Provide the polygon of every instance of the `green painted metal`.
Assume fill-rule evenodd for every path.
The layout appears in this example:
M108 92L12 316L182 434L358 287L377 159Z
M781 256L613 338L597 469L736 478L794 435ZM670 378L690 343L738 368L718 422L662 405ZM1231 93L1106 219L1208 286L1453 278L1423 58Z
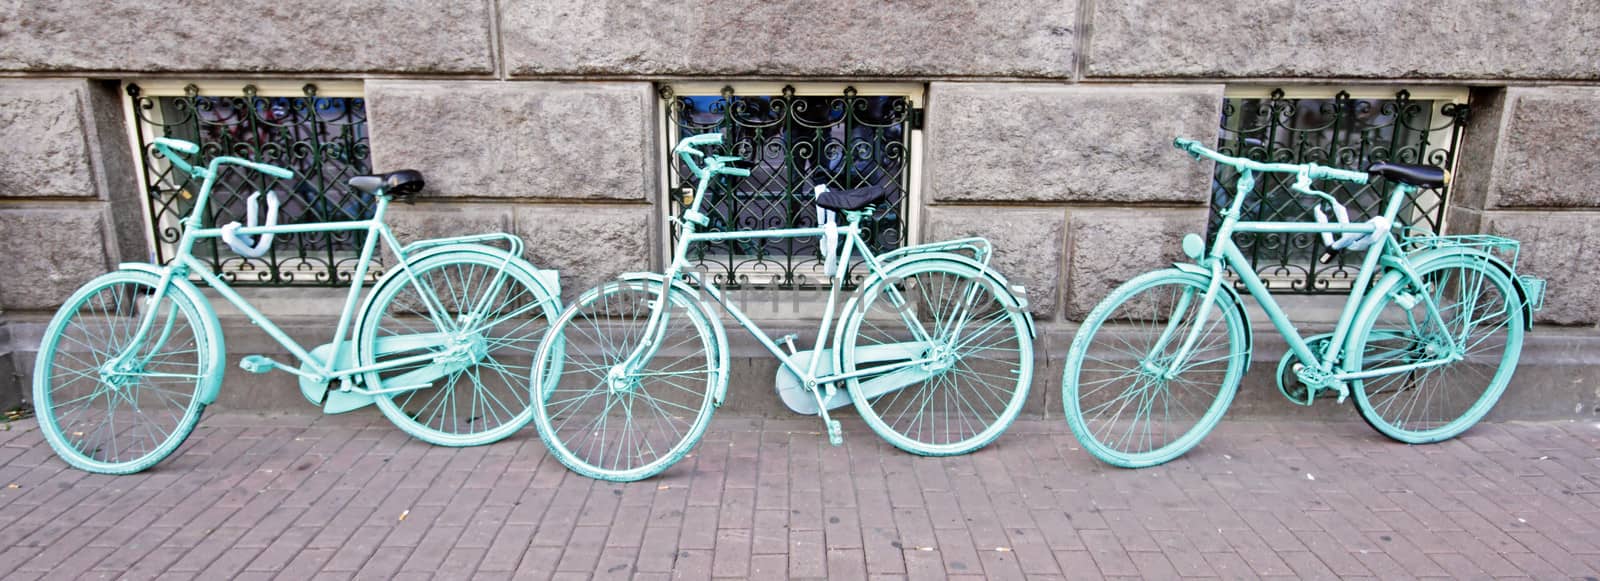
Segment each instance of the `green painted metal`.
M503 234L434 239L401 246L384 220L389 198L380 189L371 220L229 228L200 227L207 218L207 202L224 166L233 165L281 179L293 176L289 170L230 156L211 157L204 166L188 163L180 153L195 154L200 147L180 140L157 138L151 142L176 170L200 179L200 186L168 265L129 264L84 286L58 310L45 335L35 370L34 394L42 429L54 450L72 466L94 472L125 474L149 468L176 449L220 390L226 353L213 306L189 279L194 275L296 357L297 367L256 355L245 357L240 366L249 372L285 371L298 375L303 395L332 414L376 403L400 428L427 442L451 446L486 444L504 438L524 426L531 416L525 381L533 369L531 358L549 320L561 311L556 273L538 270L519 257L521 242ZM289 233L360 232L363 244L331 342L306 350L193 253L198 242L218 239L228 230L246 238ZM362 302L362 284L381 238L397 259ZM482 244L491 240L510 240L511 252ZM491 388L506 384L505 398ZM165 407L168 414L145 413Z
M907 246L911 175L911 144L918 112L906 96L860 94L853 86L833 95L801 95L790 85L773 94L740 94L728 86L715 95L678 94L665 84L658 90L669 131L683 137L714 133L727 137L726 142L711 145L710 153L753 161L753 176L707 192L711 197L695 216L704 232L748 232L812 226L818 223L812 192L821 183L838 190L874 185L885 188L888 199L862 220L862 236L878 255ZM707 240L693 246L689 255L694 267L726 289L820 289L827 286L824 251L818 238L745 237ZM668 155L666 171L671 191L689 191L700 177ZM682 211L685 199L669 195L670 210ZM846 279L846 289L853 289L864 272L857 271Z
M281 213L286 222L314 224L372 219L378 199L348 186L347 179L372 172L364 98L320 96L318 86L306 83L298 96L261 96L254 85L245 85L234 95L204 95L192 84L179 96L153 96L136 84L127 85L135 134L142 147L137 159L155 244L155 262L164 264L177 256L176 250L200 180L168 164L153 145L155 139L174 138L195 144L201 164L217 155L238 155L293 170L293 175L273 178L240 173L220 177L211 195L210 209L193 222L195 227L208 227L246 219L252 193L276 187L292 193L284 197ZM194 254L206 268L237 286L274 286L297 285L342 286L348 283L366 229L285 231L263 256L251 256L232 252L220 239L202 239Z
M1063 370L1064 407L1068 421L1086 450L1110 464L1139 468L1170 461L1193 447L1216 425L1236 391L1252 350L1244 306L1232 289L1236 284L1252 296L1290 348L1278 366L1279 390L1292 402L1309 406L1321 393L1336 394L1340 402L1353 393L1363 418L1386 436L1412 444L1448 439L1471 427L1493 406L1509 381L1519 359L1523 335L1543 294L1543 281L1515 274L1517 242L1493 236L1439 236L1409 228L1397 239L1392 226L1417 188L1395 182L1382 215L1362 222L1346 223L1240 221L1258 176L1292 175L1290 190L1324 204L1338 204L1338 199L1311 187L1317 179L1365 185L1368 174L1310 164L1265 163L1221 153L1181 138L1174 145L1199 160L1212 160L1237 174L1236 195L1224 211L1208 250L1199 247L1197 237L1186 237L1185 250L1196 262L1136 277L1116 289L1090 313L1074 340ZM1234 235L1251 233L1356 234L1364 251L1340 316L1330 333L1304 338L1236 242Z
M728 165L736 158L704 154L699 150L721 144L721 133L685 137L672 151L698 180L676 227L673 259L660 275L637 274L591 289L562 314L536 356L534 421L550 453L571 469L589 477L617 481L639 480L659 473L689 453L728 389L728 345L714 301L781 363L780 396L790 402L798 389L812 405L791 407L820 416L834 444L842 442L841 426L827 414L844 391L873 430L901 449L924 455L960 454L977 449L997 438L1019 413L1032 377L1032 329L1024 298L987 264L989 242L972 239L902 249L880 256L862 224L877 213L874 208L843 212L845 222L834 230L844 237L814 341L803 350L790 336L774 340L730 299L713 275L698 271L690 246L734 240L823 238L829 227L700 232L710 188L725 176L748 177L748 170ZM864 269L865 277L841 309L838 300L852 268Z
M1223 101L1218 150L1227 154L1260 161L1299 163L1311 162L1353 168L1380 161L1452 167L1470 110L1466 104L1414 99L1410 91L1400 90L1385 98L1355 98L1343 91L1329 98L1290 98L1280 89L1265 97L1230 97ZM1317 259L1326 249L1323 241L1299 231L1267 231L1240 233L1234 239L1252 267L1276 293L1325 294L1346 292L1359 266L1340 257L1325 263ZM1240 219L1273 222L1308 222L1312 212L1286 180L1271 179L1251 195ZM1409 191L1398 216L1399 223L1440 232L1450 191L1447 187ZM1335 185L1330 193L1360 221L1382 213L1387 198L1379 189L1353 182ZM1235 169L1220 163L1212 174L1212 210L1206 234L1214 238L1223 220L1222 212L1238 195Z

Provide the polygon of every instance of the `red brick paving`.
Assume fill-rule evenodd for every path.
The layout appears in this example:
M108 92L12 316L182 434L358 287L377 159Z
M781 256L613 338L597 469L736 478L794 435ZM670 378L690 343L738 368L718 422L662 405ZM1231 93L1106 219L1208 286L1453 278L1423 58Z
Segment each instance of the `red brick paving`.
M497 445L465 449L436 448L413 440L372 413L343 417L263 417L221 413L207 416L181 451L145 474L117 477L84 474L56 459L28 420L0 432L0 563L7 578L585 578L1026 578L1488 577L1579 578L1600 575L1600 425L1590 422L1483 424L1450 443L1413 447L1390 442L1361 424L1226 420L1198 449L1167 466L1135 471L1108 468L1081 451L1062 421L1024 420L985 451L958 458L922 458L899 452L847 419L846 447L830 448L815 421L719 417L693 455L654 480L624 485L592 481L568 472L547 455L532 430Z

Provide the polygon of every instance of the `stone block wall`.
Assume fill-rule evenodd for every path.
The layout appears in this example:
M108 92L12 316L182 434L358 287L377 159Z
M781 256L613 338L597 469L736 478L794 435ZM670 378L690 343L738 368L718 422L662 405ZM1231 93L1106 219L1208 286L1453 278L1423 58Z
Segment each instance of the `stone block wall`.
M562 270L564 297L570 300L589 287L623 272L649 269L658 226L652 220L658 168L653 87L648 82L447 81L371 81L366 86L373 167L378 172L412 167L423 171L428 184L416 205L391 206L398 234L409 239L489 231L510 231L528 243L526 257L538 266Z
M1216 139L1222 99L1221 85L1168 86L937 82L930 84L926 158L929 240L967 232L987 234L996 247L996 267L1029 289L1035 319L1052 322L1064 313L1069 320L1080 320L1111 287L1143 271L1171 262L1181 233L1203 230L1211 166L1198 163L1171 148L1173 137L1185 136L1204 141Z
M116 81L151 77L365 81L373 166L378 172L409 167L424 171L429 185L414 205L394 205L392 219L402 239L502 229L524 237L530 261L561 270L567 299L618 272L659 267L661 163L657 82L818 81L926 83L926 120L921 161L922 239L981 234L995 242L997 267L1029 290L1032 310L1047 335L1039 376L1049 382L1074 326L1116 283L1177 258L1179 236L1204 230L1211 169L1172 150L1172 137L1215 140L1225 85L1473 85L1472 110L1448 218L1454 232L1489 232L1522 238L1524 270L1551 279L1549 304L1539 320L1588 337L1600 321L1600 271L1588 257L1600 240L1600 164L1600 14L1588 0L1306 2L1271 0L1243 10L1221 2L1026 0L1002 5L965 0L916 0L872 4L835 0L807 4L630 0L369 3L344 5L248 0L223 9L195 0L148 4L71 1L19 4L0 23L0 245L0 318L28 337L74 287L122 260L147 257L144 210ZM34 346L0 344L21 354Z
M1600 168L1594 159L1600 148L1600 87L1515 87L1482 95L1469 126L1452 213L1457 232L1480 232L1505 236L1521 240L1520 271L1548 279L1546 308L1535 317L1540 322L1561 325L1591 327L1600 321L1600 265L1592 259L1600 249Z
M22 400L31 357L19 357L17 353L36 351L37 344L14 345L10 319L22 314L45 317L80 285L107 270L119 260L145 255L142 210L131 195L137 191L123 127L103 113L117 103L114 85L81 79L0 79L0 176L0 409L9 409Z

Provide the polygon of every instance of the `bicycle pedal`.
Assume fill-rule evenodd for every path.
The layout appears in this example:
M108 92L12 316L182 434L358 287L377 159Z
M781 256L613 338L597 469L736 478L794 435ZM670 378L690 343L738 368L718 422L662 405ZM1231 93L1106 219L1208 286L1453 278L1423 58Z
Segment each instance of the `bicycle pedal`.
M830 445L839 446L843 445L842 431L842 427L839 421L830 419L826 421Z
M239 363L240 368L247 372L257 374L263 374L269 372L280 365L277 362L263 355L250 355L241 359Z
M776 343L786 345L792 356L798 352L793 340L799 337L797 333L792 333L783 336L777 339Z

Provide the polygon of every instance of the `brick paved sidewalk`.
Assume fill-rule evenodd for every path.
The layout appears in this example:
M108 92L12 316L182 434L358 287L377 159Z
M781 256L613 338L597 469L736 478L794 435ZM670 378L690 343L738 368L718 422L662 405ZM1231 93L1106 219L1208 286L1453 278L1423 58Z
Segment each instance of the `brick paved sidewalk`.
M347 417L209 415L179 453L145 474L121 477L87 476L55 458L28 420L0 434L0 577L259 578L735 577L924 578L986 576L994 578L1195 577L1585 577L1600 572L1600 431L1594 423L1484 424L1455 441L1417 448L1388 442L1359 422L1299 423L1226 420L1198 449L1168 466L1136 471L1106 468L1078 449L1063 421L1021 421L995 445L967 457L931 459L900 453L848 420L845 448L829 447L813 421L719 418L693 455L657 479L629 485L602 484L569 473L547 455L531 429L499 445L469 449L436 448L412 440L373 413Z

